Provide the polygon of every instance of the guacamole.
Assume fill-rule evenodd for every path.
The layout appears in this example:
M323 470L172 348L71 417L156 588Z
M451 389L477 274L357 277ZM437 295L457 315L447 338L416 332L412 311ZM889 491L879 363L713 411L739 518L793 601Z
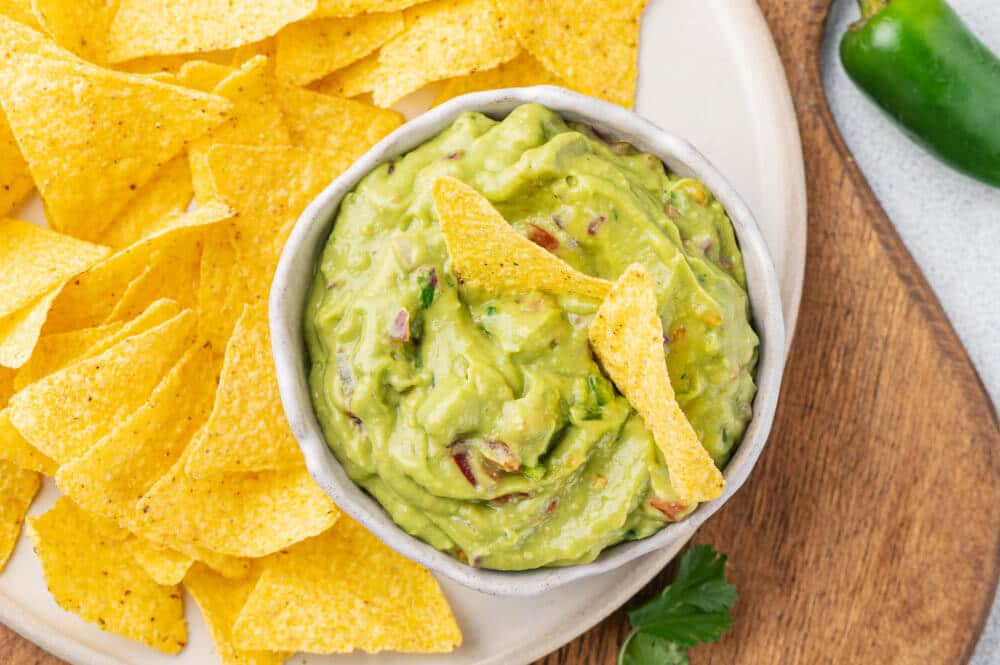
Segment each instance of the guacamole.
M602 372L588 345L587 328L600 303L591 299L534 292L495 296L473 289L453 273L432 202L432 182L449 175L478 189L518 231L584 273L614 281L634 261L645 265L656 282L670 377L682 409L718 466L723 467L751 417L758 339L751 325L742 259L726 212L700 182L668 173L659 159L570 123L540 105L522 105L500 122L478 113L465 113L434 139L366 176L343 200L317 270L305 314L312 399L328 443L352 479L369 492L405 531L475 566L509 571L587 562L616 542L647 537L696 508L678 501L662 456L643 422Z

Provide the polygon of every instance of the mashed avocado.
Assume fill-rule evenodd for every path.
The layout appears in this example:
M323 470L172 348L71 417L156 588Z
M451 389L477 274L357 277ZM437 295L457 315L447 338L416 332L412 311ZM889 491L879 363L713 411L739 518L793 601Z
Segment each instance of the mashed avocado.
M436 547L480 567L514 570L588 562L616 542L646 537L695 509L678 501L662 458L642 420L601 372L588 347L587 326L600 303L580 297L555 297L541 292L491 296L461 284L452 271L434 210L430 187L437 176L452 176L481 191L517 230L584 273L614 281L633 261L643 263L656 281L670 376L680 404L707 450L721 468L740 439L751 414L758 340L751 323L742 261L728 216L701 183L666 172L660 160L624 144L608 142L587 127L570 125L544 107L524 104L500 122L478 113L465 113L435 139L366 176L342 202L309 297L305 332L310 352L312 398L327 441L351 477L375 497L403 529Z

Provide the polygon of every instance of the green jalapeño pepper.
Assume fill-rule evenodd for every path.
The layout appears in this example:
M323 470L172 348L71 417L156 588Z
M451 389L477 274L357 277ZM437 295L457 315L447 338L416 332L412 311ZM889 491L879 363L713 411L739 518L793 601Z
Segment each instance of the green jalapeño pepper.
M848 73L858 86L891 116L916 140L940 158L966 174L995 186L1000 186L1000 61L968 28L944 0L859 0L863 18L851 27L841 42L841 58Z

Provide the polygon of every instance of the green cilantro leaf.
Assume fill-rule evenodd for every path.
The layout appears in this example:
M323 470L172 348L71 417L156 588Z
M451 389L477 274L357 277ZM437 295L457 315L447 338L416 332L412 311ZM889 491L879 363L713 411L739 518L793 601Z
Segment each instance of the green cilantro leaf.
M620 665L690 665L690 661L685 651L678 644L649 635L633 631L626 640L621 651L619 661Z

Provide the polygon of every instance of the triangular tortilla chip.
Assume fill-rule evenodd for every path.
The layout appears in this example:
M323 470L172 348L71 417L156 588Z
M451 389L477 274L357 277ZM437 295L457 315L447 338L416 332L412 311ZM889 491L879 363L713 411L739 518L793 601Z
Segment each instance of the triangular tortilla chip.
M11 368L18 368L27 362L37 342L53 302L58 294L58 288L44 295L28 306L0 320L0 366Z
M548 69L576 90L631 108L634 100L637 74L637 61L640 19L647 0L614 0L602 3L581 3L574 0L496 0L522 45Z
M194 561L191 557L154 544L140 537L132 535L126 542L125 546L136 561L157 584L168 586L179 584L184 578Z
M214 406L205 428L192 443L185 471L190 477L201 477L222 472L239 472L288 469L302 465L302 454L288 425L279 395L271 348L266 307L246 308L236 325L227 347Z
M469 186L451 177L440 177L433 183L433 196L438 217L451 260L451 268L466 283L497 294L526 293L537 290L558 294L571 293L602 300L611 288L610 282L581 273L518 233L489 202L484 196Z
M148 77L124 74L102 69L71 57L66 51L62 58L35 55L45 45L34 32L0 17L0 39L6 47L0 65L0 102L46 206L49 222L58 229L84 239L96 239L132 196L153 176L159 167L181 151L186 144L224 121L232 109L228 101L219 97L156 82Z
M60 46L86 60L103 65L107 59L107 41L109 29L117 7L117 2L106 0L32 0L34 13L43 30Z
M389 548L373 535L348 517L342 517L331 530L296 545L263 561L264 571L242 611L233 631L235 645L245 649L267 648L316 653L342 653L358 650L374 653L387 650L409 653L443 653L452 651L461 644L462 636L446 600L435 578L425 569Z
M182 85L206 92L211 92L225 79L235 73L238 69L226 64L221 64L203 60L193 60L184 64L177 73L178 80Z
M373 95L376 105L387 107L429 83L495 67L516 57L522 50L509 26L491 0L434 0L405 10L406 31L383 46L378 57L382 75L376 82Z
M87 452L97 441L117 427L133 412L143 404L169 368L173 366L184 350L193 340L194 314L186 311L146 332L123 340L99 355L77 362L27 387L12 398L8 408L11 422L26 440L62 465Z
M186 645L187 633L184 620L182 596L178 587L158 585L136 561L124 545L130 535L110 522L82 510L66 497L61 497L48 512L39 517L29 519L29 533L41 563L48 588L59 605L86 621L95 623L103 630L122 635L167 653L177 653Z
M334 72L320 81L311 86L315 91L329 95L344 98L353 98L373 91L382 71L379 65L379 53L376 52L340 70Z
M554 85L566 87L566 83L550 72L530 54L523 52L517 57L492 69L479 71L460 77L449 79L443 83L435 103L437 105L457 96L479 91L538 85Z
M339 518L340 512L310 476L304 465L290 470L215 475L204 479L194 479L184 474L184 458L138 502L137 511L141 534L156 542L183 551L185 545L194 545L233 556L254 558L264 556L326 530Z
M340 98L285 84L281 88L279 99L294 145L308 148L332 151L358 158L372 146L403 123L403 116L394 111L347 99Z
M0 410L0 460L12 463L20 468L38 472L50 477L55 475L58 468L57 463L25 440L9 421L8 409Z
M0 281L0 318L5 317L30 304L60 286L69 278L87 269L109 254L108 248L79 240L27 222L0 218L0 266L3 266L4 279Z
M0 108L0 217L10 214L19 206L33 189L34 185L28 166L23 157L4 115Z
M678 404L668 375L663 344L663 326L658 312L655 285L644 267L634 263L624 272L602 304L590 327L589 337L592 348L612 381L639 414L652 434L666 462L672 486L682 501L690 505L717 498L724 490L725 481Z
M197 297L198 327L199 339L209 342L218 353L223 353L229 341L232 331L246 304L251 300L243 274L238 264L231 227L222 225L207 230L201 258L199 282Z
M316 0L189 0L121 0L117 14L112 24L109 37L109 61L119 62L144 56L189 53L227 49L258 41L275 34L286 25L305 18L316 10Z
M25 516L41 485L41 480L38 473L20 468L9 462L0 460L0 572L4 569L18 541Z
M172 224L177 216L186 211L193 196L193 188L187 154L181 154L166 164L137 193L103 233L99 242L114 249L119 250L160 232Z
M83 508L112 520L130 531L136 531L135 504L177 461L195 433L203 425L211 410L215 397L218 362L210 347L194 347L187 351L153 391L145 403L83 455L60 467L56 480L61 490Z
M279 77L293 84L304 85L317 80L332 72L347 66L374 52L385 43L404 30L404 20L401 12L363 14L347 18L332 18L301 22L285 28L277 37L276 69Z
M259 651L245 651L237 648L232 641L232 629L260 576L259 568L245 579L235 582L217 574L202 565L195 565L184 579L184 586L195 600L198 605L223 665L279 665L293 655L289 652Z

